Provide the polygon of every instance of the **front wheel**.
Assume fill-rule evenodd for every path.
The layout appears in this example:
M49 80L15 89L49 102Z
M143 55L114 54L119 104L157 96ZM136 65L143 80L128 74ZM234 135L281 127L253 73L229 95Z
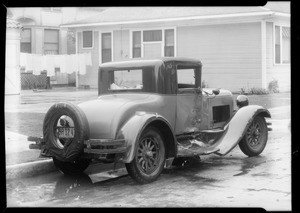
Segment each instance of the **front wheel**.
M79 159L75 160L72 162L67 162L61 161L53 157L53 162L56 168L62 172L63 173L67 175L78 175L83 173L85 169L89 166L89 162L90 163L88 159Z
M158 178L162 171L164 167L165 161L165 148L164 143L162 137L160 133L156 128L152 127L147 127L142 133L139 139L137 147L133 161L129 163L125 164L129 175L137 182L143 184L152 182Z
M241 141L240 140L239 146L243 153L251 157L252 156L256 156L260 154L264 149L266 145L268 137L268 131L266 123L264 117L258 116L256 116L248 128L245 135Z

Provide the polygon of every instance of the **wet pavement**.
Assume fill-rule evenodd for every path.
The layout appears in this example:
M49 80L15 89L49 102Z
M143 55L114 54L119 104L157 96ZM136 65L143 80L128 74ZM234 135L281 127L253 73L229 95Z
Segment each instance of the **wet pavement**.
M35 177L11 180L6 183L8 207L138 207L261 207L267 210L291 210L291 149L290 110L290 94L277 94L272 98L265 96L249 96L251 104L264 103L267 108L277 107L271 110L272 118L271 120L273 131L269 133L268 143L264 151L260 156L250 158L244 155L238 146L226 156L222 157L211 155L202 158L202 162L180 168L174 167L169 169L165 169L159 179L151 184L139 185L130 178L124 168L119 169L117 173L104 174L101 169L91 166L87 169L86 174L79 177L71 177L65 176L58 172L51 173ZM50 91L23 91L21 96L5 96L5 129L14 132L25 135L41 136L42 128L42 121L46 112L55 102L66 101L76 103L97 98L97 90L77 90L73 88L67 90L58 88Z
M142 185L136 184L127 174L125 169L115 178L103 179L103 175L92 171L79 177L69 177L57 172L32 178L11 181L7 182L7 206L54 207L261 207L267 210L291 210L291 139L289 124L290 119L281 119L273 121L273 130L269 135L268 143L263 153L257 157L246 157L237 146L228 156L221 157L213 155L205 157L202 162L180 168L174 167L170 169L165 169L159 179L151 184Z

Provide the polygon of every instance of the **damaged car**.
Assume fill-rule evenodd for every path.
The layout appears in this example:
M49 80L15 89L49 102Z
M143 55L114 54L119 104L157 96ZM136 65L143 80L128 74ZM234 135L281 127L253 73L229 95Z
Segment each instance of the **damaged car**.
M224 89L202 88L201 81L202 63L196 59L173 57L167 57L156 59L144 59L105 63L100 66L98 72L98 98L94 100L83 102L77 105L67 102L53 104L45 116L43 124L43 138L30 137L29 140L37 142L29 147L32 148L41 149L41 154L52 157L56 167L65 174L73 174L82 173L91 163L124 163L129 175L139 183L148 183L157 179L164 168L180 164L181 160L211 154L222 156L226 155L238 145L243 153L248 156L258 156L264 149L268 139L269 124L265 118L271 118L270 112L262 106L250 105L247 96L241 94L234 100L232 93Z

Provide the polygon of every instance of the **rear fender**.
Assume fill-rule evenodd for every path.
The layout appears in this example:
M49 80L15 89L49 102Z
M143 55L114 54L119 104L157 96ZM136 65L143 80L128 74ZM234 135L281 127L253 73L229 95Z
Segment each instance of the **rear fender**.
M126 151L121 161L125 163L130 163L134 158L135 152L137 148L138 143L137 143L139 139L141 134L146 127L153 124L155 126L162 132L160 133L166 132L166 128L169 133L168 141L163 141L166 143L170 142L171 144L166 150L171 147L172 151L168 152L172 154L166 157L171 157L176 155L177 145L175 142L176 140L170 125L165 118L160 115L153 113L140 112L136 112L135 115L130 118L123 126L120 130L117 135L117 139L125 139L126 143ZM155 124L163 124L162 126L158 126Z
M214 154L222 155L225 155L229 153L240 141L244 136L248 128L255 117L258 116L266 117L271 118L271 115L269 111L261 106L255 105L249 105L239 109L224 128L226 130L225 131L221 137L220 137L216 143L217 144L216 148L220 150Z

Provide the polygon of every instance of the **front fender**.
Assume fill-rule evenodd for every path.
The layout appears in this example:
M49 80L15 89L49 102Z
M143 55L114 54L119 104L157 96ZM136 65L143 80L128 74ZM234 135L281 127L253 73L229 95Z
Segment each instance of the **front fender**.
M255 105L251 105L240 108L231 119L225 127L224 126L225 131L221 137L220 137L216 143L217 144L216 148L220 149L219 150L216 154L221 155L225 155L231 151L240 141L244 136L249 126L255 117L259 115L265 117L271 118L271 115L269 111L261 106Z
M155 121L159 121L163 122L172 132L170 125L165 118L160 115L156 113L136 112L123 126L119 131L117 135L117 139L125 139L126 143L126 151L121 161L125 163L129 163L133 160L137 146L137 142L140 136L140 135L147 126L151 123ZM172 134L173 140L176 141L173 132Z

